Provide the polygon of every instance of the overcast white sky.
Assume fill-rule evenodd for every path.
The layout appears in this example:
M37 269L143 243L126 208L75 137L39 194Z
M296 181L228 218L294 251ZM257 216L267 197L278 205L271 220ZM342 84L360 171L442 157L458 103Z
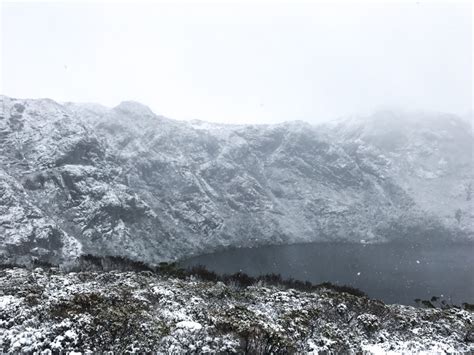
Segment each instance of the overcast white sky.
M392 107L441 111L463 114L472 109L472 9L470 3L415 1L399 3L340 3L251 2L186 4L182 2L121 4L103 3L2 3L1 27L2 51L1 93L12 97L29 98L47 97L60 101L89 101L115 107L121 100L136 100L148 105L157 113L176 119L198 119L231 123L266 123L300 119L314 123L350 114L364 114L379 108Z

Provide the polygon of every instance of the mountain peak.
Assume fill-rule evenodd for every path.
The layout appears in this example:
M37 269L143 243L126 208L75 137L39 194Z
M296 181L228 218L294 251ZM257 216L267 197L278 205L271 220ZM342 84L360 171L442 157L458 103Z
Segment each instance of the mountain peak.
M155 116L155 115L151 109L147 106L138 102L134 101L122 101L120 104L113 108L113 110L122 112L128 114L136 115L141 116Z

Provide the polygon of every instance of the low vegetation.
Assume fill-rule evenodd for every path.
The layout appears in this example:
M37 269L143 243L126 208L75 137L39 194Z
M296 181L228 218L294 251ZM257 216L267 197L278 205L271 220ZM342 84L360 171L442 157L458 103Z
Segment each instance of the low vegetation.
M348 285L340 285L329 282L325 282L318 284L314 284L308 281L303 281L291 278L285 279L279 274L274 273L261 275L254 277L242 272L230 274L219 274L206 268L204 265L198 265L187 268L180 267L178 263L174 262L163 262L155 266L140 261L136 261L120 256L97 256L89 254L85 254L80 257L70 264L61 266L42 261L34 261L28 268L60 268L64 271L71 272L75 272L92 271L97 272L120 271L133 271L138 272L145 271L153 274L176 278L184 280L190 278L195 278L203 281L214 282L219 282L236 287L243 288L256 285L260 285L275 286L284 289L293 289L306 292L312 292L323 289L333 291L337 293L345 293L360 297L369 297L366 293L359 289ZM418 298L414 300L416 306L424 308L441 309L448 309L453 308L474 311L474 304L465 302L460 305L449 303L438 296L433 296L430 300L424 300ZM16 267L25 267L24 265L10 264L0 264L0 269L4 269Z
M135 261L119 256L111 256L101 257L90 255L84 255L75 262L75 264L68 267L69 270L78 271L110 271L114 270L127 271L147 271L158 274L184 279L193 277L204 281L217 282L222 282L227 285L231 285L244 288L255 285L266 285L277 286L281 288L310 292L321 289L326 289L338 292L345 292L360 297L368 296L362 291L356 288L346 285L339 285L328 282L315 285L308 281L303 281L291 278L285 279L279 274L265 274L254 277L242 272L238 272L231 274L219 274L213 271L209 270L203 265L198 265L187 268L182 268L176 263L171 263L163 262L156 266L152 266L142 262Z
M188 270L181 269L174 264L163 264L151 269L128 271L113 270L109 271L89 269L112 266L117 259L99 261L89 256L84 264L69 272L56 267L6 268L0 270L0 349L7 353L36 353L101 352L133 353L142 352L175 353L231 353L246 354L327 353L416 353L420 351L427 353L468 353L474 350L473 313L463 309L418 308L399 305L386 305L380 301L331 289L330 284L311 286L305 283L303 292L291 287L300 284L292 280L283 280L277 275L254 278L241 273L225 276L219 276L201 267ZM130 263L137 269L144 265ZM78 269L87 266L88 272Z

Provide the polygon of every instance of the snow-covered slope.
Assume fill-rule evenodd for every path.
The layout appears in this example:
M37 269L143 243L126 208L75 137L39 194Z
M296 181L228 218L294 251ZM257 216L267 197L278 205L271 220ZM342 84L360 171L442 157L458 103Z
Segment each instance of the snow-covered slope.
M473 141L472 121L452 115L443 114L411 113L380 111L369 117L341 121L329 126L328 136L342 145L347 153L373 173L390 178L402 189L407 192L420 209L436 217L446 226L460 234L472 235L474 223L474 184Z
M354 122L348 121L329 127L314 127L301 122L256 126L230 126L196 122L179 122L156 115L147 107L135 102L125 102L112 109L90 104L59 104L50 100L20 100L1 96L0 135L0 248L2 261L17 262L33 257L55 262L82 252L100 255L119 255L152 263L230 247L328 240L369 241L473 238L472 201L468 201L466 190L473 179L472 134L456 117L437 118L426 135L423 128L394 122L392 127L369 120Z

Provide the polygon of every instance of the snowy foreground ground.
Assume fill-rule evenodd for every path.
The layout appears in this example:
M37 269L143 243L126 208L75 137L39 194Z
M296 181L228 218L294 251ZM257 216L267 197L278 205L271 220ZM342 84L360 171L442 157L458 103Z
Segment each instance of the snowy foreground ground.
M0 349L4 352L61 351L65 352L116 351L149 351L181 353L186 352L290 353L347 352L383 353L432 353L455 352L466 353L474 350L473 314L465 310L422 309L398 305L388 305L363 297L323 290L309 293L261 285L244 288L233 287L220 283L174 279L156 275L149 272L90 272L64 273L56 269L40 269L30 270L15 268L0 270Z

